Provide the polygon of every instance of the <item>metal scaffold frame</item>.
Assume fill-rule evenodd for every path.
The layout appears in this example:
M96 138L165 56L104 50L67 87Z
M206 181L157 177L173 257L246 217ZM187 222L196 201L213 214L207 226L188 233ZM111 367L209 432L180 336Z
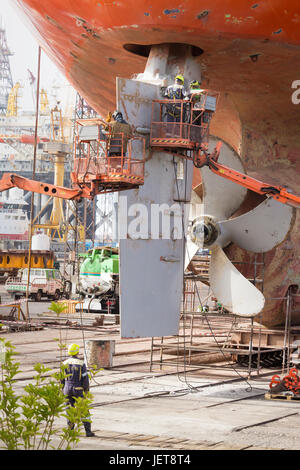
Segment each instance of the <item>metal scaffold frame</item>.
M85 198L84 201L83 218L84 234L85 240L89 238L92 242L92 245L94 245L95 231L95 212L96 208L95 203L95 198L91 200ZM86 101L78 92L76 98L75 111L75 115L74 128L75 130L75 124L78 119L92 119L98 116L96 112Z
M207 256L197 258L199 265L196 274L185 274L179 334L175 336L152 338L151 342L150 363L150 372L156 363L160 370L164 367L175 366L183 372L201 368L226 369L233 369L238 374L244 372L248 379L255 373L259 376L265 366L281 367L283 372L289 369L291 354L291 346L297 333L291 326L291 313L292 295L290 290L280 300L285 302L285 315L286 319L284 329L266 330L261 323L261 313L255 319L258 323L254 323L253 318L242 318L229 313L220 306L210 292L208 275L209 261ZM232 260L233 264L247 264L247 267L252 266L253 278L249 280L263 292L265 264L264 254L256 254L252 263L246 263ZM266 335L271 337L275 335L281 337L282 346L272 345L272 338L269 346L261 346ZM205 296L203 292L206 283L208 290ZM159 357L154 359L155 352Z
M74 281L78 285L80 268L79 253L79 242L83 247L85 252L86 239L91 240L92 246L94 246L95 236L95 215L96 199L90 200L85 197L81 203L77 200L68 200L64 201L66 210L65 214L65 223L63 228L64 250L63 273L64 278L69 281ZM97 117L97 113L93 110L79 93L77 93L74 114L74 118L73 149L75 146L75 128L77 119L88 119Z

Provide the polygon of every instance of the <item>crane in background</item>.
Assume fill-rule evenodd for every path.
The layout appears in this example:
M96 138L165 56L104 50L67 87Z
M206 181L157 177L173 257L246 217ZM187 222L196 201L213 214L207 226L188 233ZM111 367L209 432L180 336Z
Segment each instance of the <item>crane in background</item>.
M10 50L8 46L7 41L6 32L2 25L2 21L0 17L0 114L5 116L7 108L8 98L10 91L13 87L13 82L9 59L13 54Z
M21 87L21 86L20 82L17 82L12 88L8 96L6 115L8 117L16 117L18 114L18 105L19 91Z

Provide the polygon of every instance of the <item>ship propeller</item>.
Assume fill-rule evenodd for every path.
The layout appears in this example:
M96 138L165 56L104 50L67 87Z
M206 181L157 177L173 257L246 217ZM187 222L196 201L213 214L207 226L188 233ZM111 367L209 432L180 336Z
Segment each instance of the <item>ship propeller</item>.
M214 295L227 310L237 315L248 317L255 316L263 310L265 300L262 292L240 273L224 253L223 248L233 243L245 250L256 253L262 253L271 250L283 241L291 227L293 219L294 209L277 201L272 198L266 199L256 207L243 215L231 218L230 217L240 206L246 195L244 188L214 174L207 168L202 168L201 172L202 180L202 199L199 195L201 189L197 187L191 202L190 221L190 227L187 235L185 259L185 267L186 269L199 249L209 249L211 253L209 275L210 286ZM224 164L240 171L241 163L236 153L228 146L223 144L225 151L221 152L219 161Z

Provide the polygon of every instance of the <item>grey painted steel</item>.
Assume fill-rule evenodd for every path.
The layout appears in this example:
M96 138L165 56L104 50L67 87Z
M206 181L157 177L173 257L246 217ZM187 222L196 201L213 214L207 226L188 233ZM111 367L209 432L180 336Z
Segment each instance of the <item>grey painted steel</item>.
M262 293L238 271L225 254L223 250L219 246L215 245L212 250L210 265L210 284L212 291L218 300L229 311L239 316L246 317L255 316L261 312L264 306L265 299Z
M186 269L199 249L204 247L202 243L202 245L194 243L191 239L190 235L190 231L192 226L192 221L199 216L202 215L203 207L202 201L198 195L192 190L191 198L191 202L189 210L189 225L186 240L185 254L184 269Z
M239 217L219 222L221 231L221 235L217 241L217 245L224 246L231 242L246 250L258 253L266 252L272 249L284 240L291 227L294 217L295 209L279 202L272 198L264 201L254 209Z
M203 184L203 214L212 216L219 220L224 220L231 216L241 205L247 193L247 189L214 173L208 168L208 167L204 167L200 170ZM245 172L241 161L238 155L227 143L223 142L219 158L219 162L233 169L241 172ZM212 152L215 147L217 142L222 139L210 136L209 151Z
M188 235L187 239L186 244L185 256L184 269L187 269L188 266L197 252L201 247L197 244L192 241Z
M81 140L97 140L99 137L99 127L95 125L94 126L90 125L92 126L79 126L78 129L78 134Z
M172 155L160 152L150 153L148 149L146 157L149 158L145 165L145 183L141 188L119 193L119 214L118 218L120 245L120 299L121 337L148 337L178 334L181 298L183 285L184 238L175 239L179 235L178 231L173 230L173 239L163 239L162 226L159 231L159 239L150 239L153 217L150 221L151 207L155 204L177 205L170 215L170 220L174 227L182 225L182 213L176 209L182 205L174 200L190 200L193 168L192 162L175 160ZM159 99L160 87L134 80L117 79L117 88L118 108L123 114L126 120L137 127L149 128L151 120L151 108L153 99ZM140 239L134 239L131 233L132 224L137 221L137 217L146 230L140 233ZM142 204L140 213L126 217L125 203L129 211L133 204ZM169 212L164 208L163 213ZM128 226L124 233L127 221Z
M190 226L195 218L202 215L212 216L216 221L228 218L240 207L247 193L247 189L237 184L225 179L214 173L207 167L203 167L200 171L201 173L203 189L202 187L203 198L202 201L193 190L191 200L191 206L189 214L189 218ZM222 141L222 145L219 158L219 162L232 168L238 171L245 172L242 163L237 153L226 143ZM185 270L195 254L202 245L193 243L188 233L185 257ZM217 143L220 139L214 136L210 136L209 148L209 152L213 151Z

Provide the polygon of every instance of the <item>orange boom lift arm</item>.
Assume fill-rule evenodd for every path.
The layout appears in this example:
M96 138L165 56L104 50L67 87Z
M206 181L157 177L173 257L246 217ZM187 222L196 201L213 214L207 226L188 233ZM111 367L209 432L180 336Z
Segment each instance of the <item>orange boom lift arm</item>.
M220 153L222 143L220 141L211 155L204 148L194 161L194 165L198 168L205 166L209 167L211 171L220 176L247 188L248 189L260 194L272 197L282 203L290 205L300 209L300 197L292 193L285 187L267 184L242 173L232 169L218 162L218 158ZM0 192L16 187L20 188L24 190L69 200L85 198L92 199L98 192L96 187L94 188L85 184L74 188L61 187L33 180L12 173L8 173L3 175L0 181Z
M208 166L211 171L216 174L240 185L259 194L269 196L267 197L272 197L282 203L298 208L300 208L300 196L295 195L286 188L282 186L273 185L269 185L247 175L232 169L218 162L218 158L221 150L222 142L218 142L218 143L211 155L203 147L194 160L194 164L198 169L204 166Z
M52 184L45 183L34 180L29 179L12 173L5 173L0 181L0 192L10 189L10 188L17 187L24 190L42 194L45 194L49 196L56 197L68 200L79 199L83 197L87 198L91 198L91 191L87 187L79 188L71 188L56 186Z
M207 165L211 171L222 177L238 184L261 195L272 197L282 203L298 208L300 208L300 197L292 193L286 188L282 186L269 185L245 174L232 169L218 162L218 158L221 150L222 142L218 142L218 144L210 155L203 146L192 161L197 168L201 168ZM90 181L89 184L84 183L73 183L73 188L62 187L33 180L12 173L8 173L3 175L0 181L0 192L16 187L20 188L24 190L69 200L79 200L83 198L93 199L95 195L100 193L98 180Z

